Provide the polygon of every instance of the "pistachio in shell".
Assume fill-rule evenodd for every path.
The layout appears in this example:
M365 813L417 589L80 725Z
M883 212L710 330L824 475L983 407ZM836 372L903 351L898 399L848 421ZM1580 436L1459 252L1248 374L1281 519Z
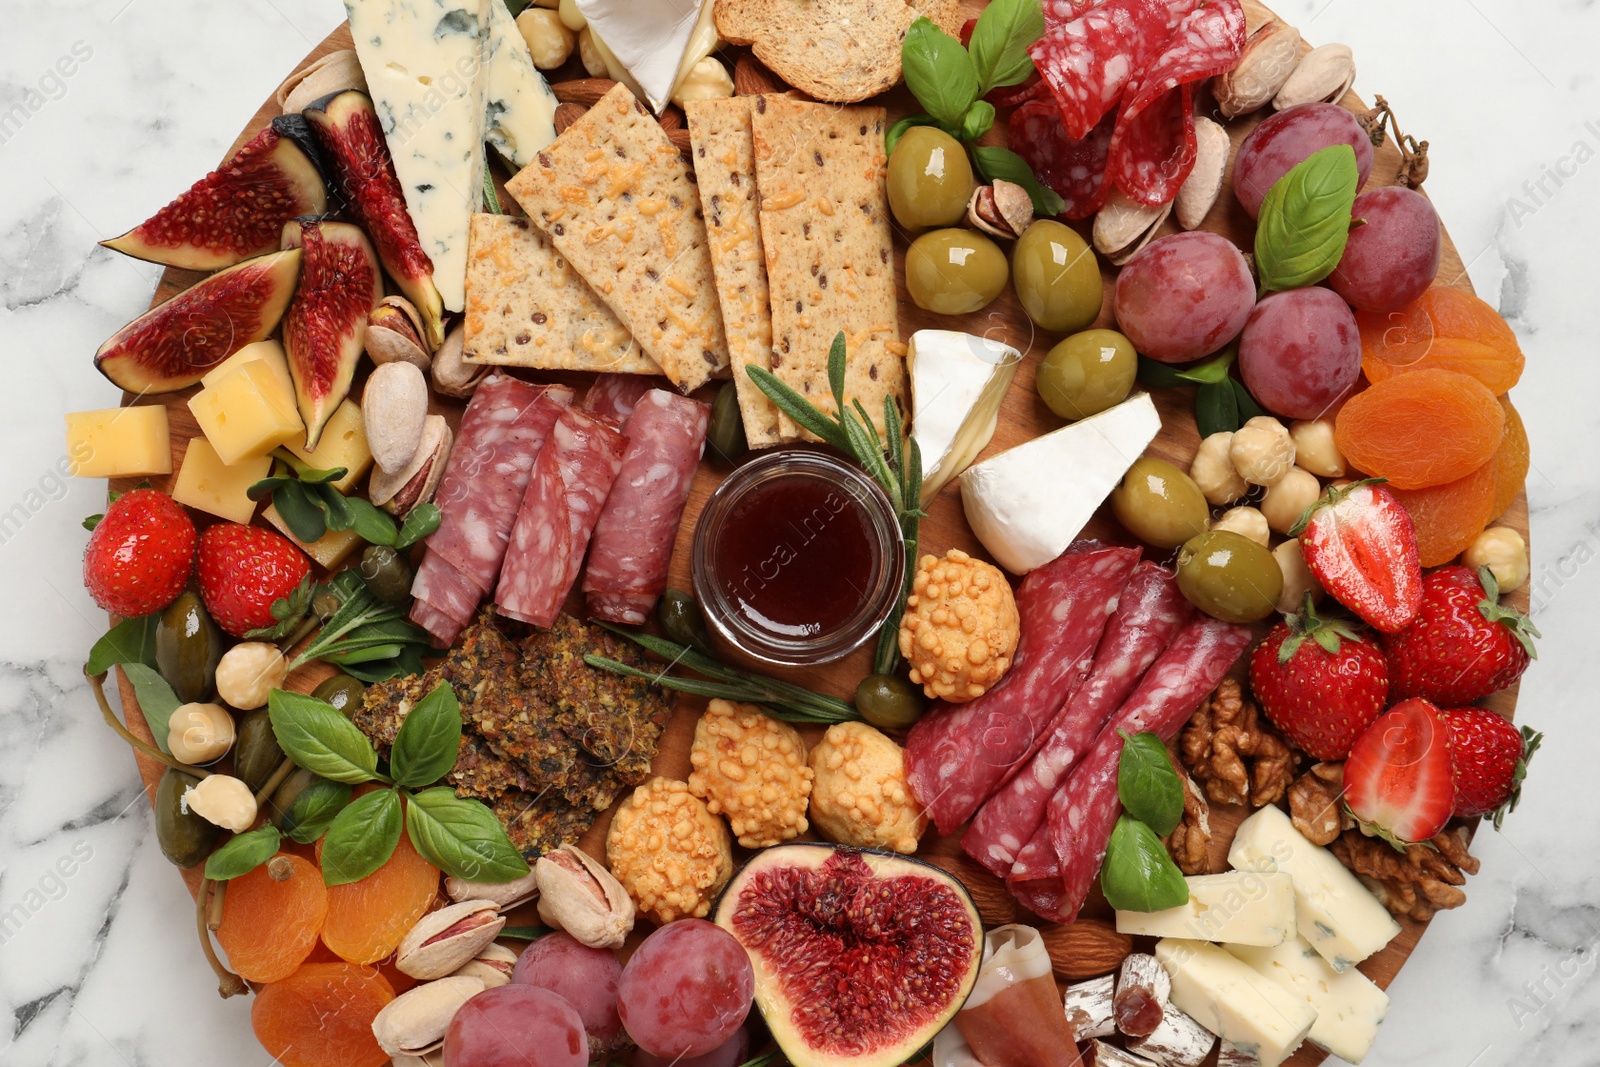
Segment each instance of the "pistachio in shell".
M1105 204L1095 216L1092 235L1094 247L1114 265L1120 266L1126 263L1152 240L1173 209L1172 202L1156 207L1150 207L1138 203L1119 190L1114 190Z

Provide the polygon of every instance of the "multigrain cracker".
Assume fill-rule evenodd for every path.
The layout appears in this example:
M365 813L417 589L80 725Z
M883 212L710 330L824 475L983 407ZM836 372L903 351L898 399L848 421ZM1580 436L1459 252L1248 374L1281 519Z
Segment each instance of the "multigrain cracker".
M547 147L506 188L678 388L688 393L728 363L727 347L715 292L711 258L692 173L665 131L621 83Z
M659 366L641 351L626 328L552 245L546 236L525 218L492 214L475 214L470 223L467 266L464 360L471 363L630 374L660 374Z
M778 443L778 409L747 375L747 364L771 370L772 326L765 261L762 253L751 119L753 101L749 96L690 101L685 106L700 197L712 255L712 263L740 409L748 444L755 449Z

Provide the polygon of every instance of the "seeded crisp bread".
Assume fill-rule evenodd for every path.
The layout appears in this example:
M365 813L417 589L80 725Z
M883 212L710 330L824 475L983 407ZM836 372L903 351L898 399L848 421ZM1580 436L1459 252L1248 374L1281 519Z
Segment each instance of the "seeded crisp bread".
M494 802L492 810L504 827L513 846L531 863L544 854L562 845L576 842L594 821L595 811L573 809L556 796L509 790Z
M628 374L660 374L660 367L641 351L626 328L557 251L542 232L523 217L476 213L471 220L468 240L464 360L469 363Z
M517 173L506 189L678 388L687 394L728 363L727 345L715 293L711 257L692 173L663 129L621 83L537 155L534 164Z
M772 325L765 262L762 252L751 121L752 97L733 97L686 102L685 107L699 192L712 255L712 264L745 435L750 448L762 448L779 442L779 410L751 379L745 368L749 363L771 370Z
M806 102L778 94L758 97L752 115L762 237L771 300L774 374L827 414L835 410L826 370L833 337L843 330L847 345L846 400L859 400L883 435L885 397L894 401L903 420L906 413L905 347L901 342L886 188L885 111L878 107L842 107Z

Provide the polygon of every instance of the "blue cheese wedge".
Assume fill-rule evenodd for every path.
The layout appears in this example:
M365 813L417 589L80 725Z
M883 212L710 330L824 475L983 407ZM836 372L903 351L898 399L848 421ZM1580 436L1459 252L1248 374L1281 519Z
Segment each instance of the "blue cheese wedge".
M1343 972L1384 947L1401 929L1385 908L1331 852L1306 840L1282 810L1269 804L1241 823L1230 847L1229 861L1235 869L1286 872L1294 882L1298 932L1336 971Z
M554 113L558 103L546 80L535 67L530 51L505 3L491 0L485 89L486 139L515 169L530 165L536 152L555 139Z
M1214 944L1192 940L1166 938L1157 943L1154 953L1171 978L1171 1003L1227 1042L1254 1054L1262 1067L1276 1067L1298 1048L1316 1021L1318 1013L1304 999Z
M1296 935L1294 884L1288 874L1235 871L1221 874L1187 877L1189 900L1183 905L1155 912L1116 911L1116 925L1118 932L1144 936L1171 937L1254 946L1275 946Z
M717 40L712 18L714 0L575 0L592 34L604 43L606 50L634 81L653 110L659 114L668 105L674 88L690 68L714 48Z
M1160 418L1149 394L1139 394L1108 410L1025 443L968 468L961 476L961 494L966 518L975 535L1003 568L1020 576L1058 557L1072 542L1126 472L1160 431Z
M1257 971L1305 999L1319 1013L1307 1037L1312 1043L1352 1064L1359 1064L1370 1050L1389 1008L1390 996L1357 969L1336 972L1304 939L1297 936L1273 947L1226 945L1225 949Z
M433 279L447 310L463 310L469 222L482 200L486 106L484 57L488 49L490 5L500 0L345 0L352 35L420 243L434 266Z
M911 384L913 413L911 435L919 447L923 465L921 499L925 505L949 482L964 471L990 441L996 426L1000 405L1022 359L1019 350L1000 342L958 331L918 330L908 345L907 361Z

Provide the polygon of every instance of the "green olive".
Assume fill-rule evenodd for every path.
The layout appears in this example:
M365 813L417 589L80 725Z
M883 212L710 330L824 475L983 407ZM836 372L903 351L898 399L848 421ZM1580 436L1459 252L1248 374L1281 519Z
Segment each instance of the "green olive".
M1040 396L1056 415L1069 420L1087 419L1120 403L1128 396L1137 375L1137 354L1131 342L1119 332L1107 328L1074 333L1056 345L1041 362L1036 375L1036 388Z
M976 312L991 302L1004 288L1009 273L1005 256L994 242L976 231L952 228L931 231L917 238L908 249L905 259L905 280L911 299L922 309L940 314L955 315Z
M909 728L920 718L928 704L921 690L904 678L892 675L873 674L866 677L858 685L855 695L855 705L865 721L882 730L901 730Z
M721 461L733 464L747 451L748 447L735 385L732 381L724 384L718 392L713 403L707 433L707 445L711 454Z
M224 650L223 637L197 593L185 590L162 612L155 629L154 650L157 668L182 702L207 702L215 696L215 670Z
M662 597L657 606L658 620L666 637L677 644L688 646L707 654L711 653L710 643L701 609L691 595L675 588L669 588Z
M1177 559L1177 582L1185 597L1199 609L1216 618L1233 623L1248 623L1261 620L1273 613L1282 591L1283 575L1277 560L1266 547L1240 534L1223 530L1214 530L1196 536L1183 545Z
M904 227L915 229L956 225L964 217L974 186L973 172L965 150L955 138L935 127L922 126L908 129L897 143L888 160L888 197L895 219Z
M246 783L252 792L258 792L278 767L285 756L277 742L271 726L268 709L264 707L241 715L237 724L237 736L233 757L233 775Z
M204 861L215 846L221 834L221 829L190 810L185 810L182 800L185 790L199 784L201 778L169 768L158 782L154 805L157 838L161 851L169 861L182 868L190 868Z
M1139 540L1159 548L1175 548L1208 529L1209 508L1202 492L1190 476L1169 463L1152 457L1142 457L1130 467L1122 482L1111 493L1112 510L1119 522Z
M1035 324L1049 332L1068 333L1085 329L1092 324L1100 312L1103 298L1103 284L1096 256L1081 236L1064 224L1051 220L1036 220L1017 241L1011 258L1015 289L1024 308Z
M349 718L361 707L365 689L365 684L348 674L338 673L321 682L313 691L311 695L316 698L327 702Z
M403 607L409 603L414 572L406 558L393 547L385 545L370 545L363 551L358 568L361 579L371 594L381 601L392 606Z

